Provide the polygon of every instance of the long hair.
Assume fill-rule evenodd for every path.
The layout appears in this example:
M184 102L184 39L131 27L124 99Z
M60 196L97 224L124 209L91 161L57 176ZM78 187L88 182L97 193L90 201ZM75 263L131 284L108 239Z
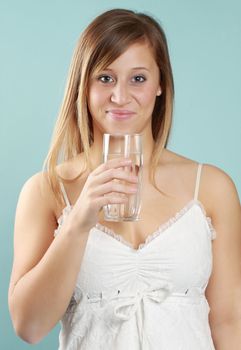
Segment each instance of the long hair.
M58 202L63 202L59 184L59 178L56 168L57 164L70 159L83 152L84 158L84 170L88 169L92 170L90 158L90 148L93 142L93 131L92 118L89 112L87 100L90 77L97 70L104 69L122 54L132 43L147 41L153 51L155 60L160 70L160 82L162 94L157 96L152 116L152 135L155 142L151 160L150 180L158 191L162 192L157 188L155 180L155 171L158 165L161 152L167 145L172 122L174 87L172 72L165 33L158 22L152 17L146 14L123 9L112 9L96 17L84 31L80 37L76 46L70 67L67 83L62 104L55 127L49 151L44 164L47 171L51 186Z

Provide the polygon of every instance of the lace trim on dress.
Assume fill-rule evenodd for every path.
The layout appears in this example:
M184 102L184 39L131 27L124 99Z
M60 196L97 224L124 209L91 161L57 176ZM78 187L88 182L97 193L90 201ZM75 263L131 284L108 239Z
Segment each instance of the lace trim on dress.
M203 205L200 201L196 200L195 202L198 204L203 213L203 214L206 218L207 223L210 231L212 240L216 239L217 235L217 233L214 227L213 226L211 218L208 215L207 217L206 211Z
M58 227L55 229L54 234L54 238L57 235L65 219L68 215L72 209L72 206L68 205L70 206L66 206L62 211L62 215L58 218L57 223L58 223Z
M119 241L125 245L126 245L131 248L133 248L132 244L124 239L121 235L116 233L112 230L107 227L102 225L103 224L98 223L94 226L101 231L105 232L108 235Z
M214 240L217 235L215 230L212 224L211 218L207 216L206 211L202 203L198 200L193 199L166 222L160 225L157 230L152 233L148 235L144 242L139 245L138 249L142 249L146 245L170 227L176 222L181 219L181 217L189 211L191 207L192 207L196 204L199 206L206 220L211 235L211 239ZM124 239L122 235L118 234L109 228L99 223L94 226L98 229L131 248L134 249L132 244ZM69 214L72 209L72 206L66 206L63 210L62 214L59 218L57 222L58 222L58 227L54 232L54 236L57 235L64 221L65 217Z
M216 238L216 232L212 224L211 219L211 218L206 215L206 213L205 209L200 201L192 199L192 200L166 222L160 225L157 230L150 234L149 234L145 240L145 242L140 244L137 249L141 249L149 243L158 236L165 231L181 218L184 214L186 214L193 205L197 204L200 208L207 221L208 226L211 234L211 238L212 240ZM96 223L96 228L97 228L124 244L133 249L133 245L124 239L122 235L118 234L112 230L107 227L100 224L100 223Z

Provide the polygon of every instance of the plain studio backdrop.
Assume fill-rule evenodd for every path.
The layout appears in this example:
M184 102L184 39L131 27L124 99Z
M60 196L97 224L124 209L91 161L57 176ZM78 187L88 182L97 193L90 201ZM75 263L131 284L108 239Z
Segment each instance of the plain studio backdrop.
M74 47L81 32L91 20L100 13L111 8L126 8L149 13L159 20L165 30L168 41L175 85L175 98L174 119L169 148L173 151L200 162L213 164L221 168L232 177L241 196L241 164L240 160L241 142L241 2L237 0L155 0L116 1L44 0L40 1L24 0L2 1L0 5L0 114L1 118L0 131L0 214L1 239L0 248L0 294L0 348L14 350L26 349L31 346L17 338L13 331L7 305L7 293L13 253L12 244L15 209L20 189L28 177L41 170L49 145L52 131L63 95L67 73ZM49 335L33 348L48 350L57 349L59 324Z

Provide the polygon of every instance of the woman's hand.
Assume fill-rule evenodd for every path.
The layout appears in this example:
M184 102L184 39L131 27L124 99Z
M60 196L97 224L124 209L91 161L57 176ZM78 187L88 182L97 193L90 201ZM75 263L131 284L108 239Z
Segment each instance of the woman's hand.
M108 161L100 165L93 171L89 175L79 197L74 206L73 209L68 218L68 222L72 227L77 228L78 232L88 232L94 226L95 226L98 220L98 214L102 207L108 204L126 203L128 200L126 194L130 194L136 192L137 186L138 178L130 174L130 172L123 170L123 167L131 166L132 164L131 160L117 158ZM124 181L124 185L119 181L113 181L114 179ZM126 181L132 184L127 185Z

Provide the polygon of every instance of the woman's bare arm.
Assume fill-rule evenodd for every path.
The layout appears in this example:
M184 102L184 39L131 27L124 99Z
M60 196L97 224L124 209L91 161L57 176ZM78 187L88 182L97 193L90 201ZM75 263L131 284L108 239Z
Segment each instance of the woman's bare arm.
M98 220L99 210L108 203L122 203L127 200L127 196L121 197L110 193L114 192L131 193L129 189L138 181L122 169L123 164L120 159L114 159L97 167L88 177L78 199L73 208L61 227L58 235L53 240L53 235L57 225L54 210L56 204L46 179L42 190L41 185L42 175L38 174L27 181L20 195L16 213L14 247L14 262L9 291L9 307L15 330L20 337L31 343L36 343L48 333L61 318L67 307L73 292L88 238L89 232ZM132 186L112 182L115 178L131 182Z
M210 323L212 335L216 350L237 350L241 349L241 210L239 198L234 184L230 177L225 173L217 168L212 166L205 166L204 172L206 188L204 192L208 193L209 206L211 209L211 215L213 224L217 233L217 237L213 242L213 271L206 291L206 295L210 305Z
M63 226L59 235L54 239L53 235L56 228L56 221L52 207L53 203L50 197L42 193L41 188L41 173L30 179L25 185L20 195L16 213L14 247L14 262L9 291L9 306L15 330L18 335L26 341L32 343L36 343L51 330L61 317L67 307L73 291L88 237L88 233L75 234L67 225Z

